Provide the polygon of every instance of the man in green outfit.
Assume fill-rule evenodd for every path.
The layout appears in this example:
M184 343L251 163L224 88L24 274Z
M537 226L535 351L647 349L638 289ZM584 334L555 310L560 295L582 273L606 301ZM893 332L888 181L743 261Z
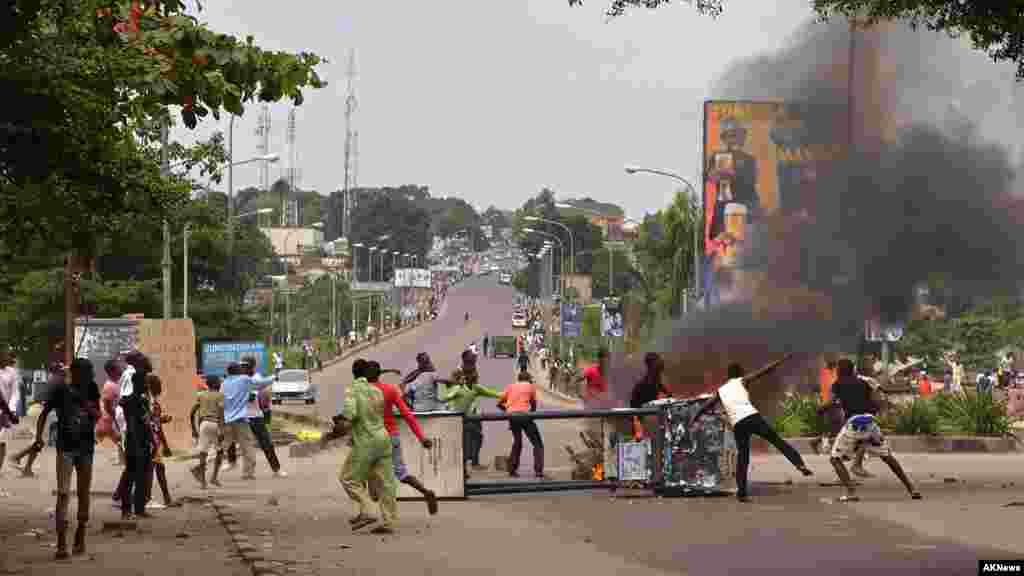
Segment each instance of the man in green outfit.
M376 534L389 534L394 532L393 525L397 517L397 486L392 465L392 444L383 419L384 405L384 394L368 380L368 376L373 379L380 374L367 374L371 368L366 360L357 358L352 367L354 379L346 390L342 414L335 417L334 429L322 439L323 445L334 438L350 433L352 448L340 471L339 479L345 490L357 507L358 514L350 520L353 531L362 529L379 521L370 513L373 503L368 488L368 482L379 488L381 522L370 531Z
M476 365L476 356L471 350L465 350L462 354L462 367L454 372L450 380L438 380L448 386L447 391L441 396L442 401L447 402L451 410L469 415L479 414L479 397L487 397L498 399L502 398L500 393L479 385L479 376ZM469 467L482 468L480 461L480 452L483 440L482 423L473 421L464 423L464 459L466 463L465 477L469 479Z

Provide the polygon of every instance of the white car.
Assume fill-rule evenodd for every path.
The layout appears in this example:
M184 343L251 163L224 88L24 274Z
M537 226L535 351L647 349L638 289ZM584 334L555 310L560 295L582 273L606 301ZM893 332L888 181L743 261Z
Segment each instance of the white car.
M318 396L317 387L311 382L308 371L303 369L285 369L278 372L278 378L271 386L271 393L272 403L279 404L286 400L301 400L308 404L316 403Z

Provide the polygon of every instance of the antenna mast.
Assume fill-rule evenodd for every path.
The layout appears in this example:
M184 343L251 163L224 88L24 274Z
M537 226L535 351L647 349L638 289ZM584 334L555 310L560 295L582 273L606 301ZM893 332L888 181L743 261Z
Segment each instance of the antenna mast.
M355 95L355 79L356 75L355 58L355 51L350 49L346 75L347 79L347 95L345 103L345 119L344 176L342 230L342 236L351 239L351 215L355 207L355 200L353 192L355 185L355 170L353 164L353 159L357 153L355 149L357 144L353 126L353 115L359 105Z
M282 194L282 226L290 226L289 209L293 199L296 174L296 124L295 107L289 110L287 137L289 152L288 185L287 195Z
M259 137L258 146L261 156L267 156L270 152L271 115L269 105L263 104L258 124L255 134ZM270 165L266 162L261 162L259 166L260 170L260 187L261 191L265 191L269 190L270 182Z

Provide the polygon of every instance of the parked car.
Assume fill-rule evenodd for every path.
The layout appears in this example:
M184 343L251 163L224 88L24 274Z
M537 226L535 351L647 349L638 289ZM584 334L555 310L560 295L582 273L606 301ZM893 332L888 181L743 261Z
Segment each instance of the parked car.
M286 400L301 400L308 404L314 404L318 398L318 388L311 382L308 370L300 369L283 369L278 374L278 379L271 385L271 393L272 403L279 404Z

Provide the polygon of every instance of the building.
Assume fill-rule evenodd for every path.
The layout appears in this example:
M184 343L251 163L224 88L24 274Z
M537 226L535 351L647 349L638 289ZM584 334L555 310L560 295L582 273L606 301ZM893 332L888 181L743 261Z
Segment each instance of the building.
M322 249L324 242L324 234L320 229L309 227L270 227L260 229L270 242L275 253L285 259L292 265L299 265L300 256L311 254L318 256L322 253Z

